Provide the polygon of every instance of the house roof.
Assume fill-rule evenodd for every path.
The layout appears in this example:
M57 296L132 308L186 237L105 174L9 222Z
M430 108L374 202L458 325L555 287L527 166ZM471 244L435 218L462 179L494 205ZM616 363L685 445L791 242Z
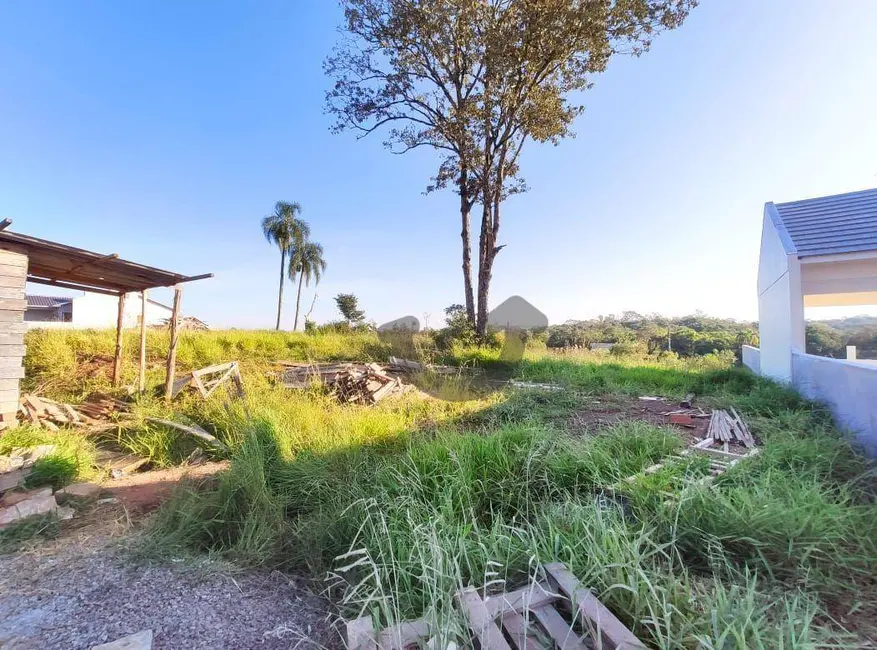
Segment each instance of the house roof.
M778 204L767 203L768 211L789 253L796 253L800 257L814 256L877 250L877 188L862 191Z
M63 305L70 303L72 299L69 297L59 297L35 295L26 294L27 309L54 309Z
M172 285L212 277L212 274L190 276L142 265L121 259L117 254L105 255L5 230L11 222L7 219L0 222L0 248L23 253L29 257L27 281L47 285L113 295Z

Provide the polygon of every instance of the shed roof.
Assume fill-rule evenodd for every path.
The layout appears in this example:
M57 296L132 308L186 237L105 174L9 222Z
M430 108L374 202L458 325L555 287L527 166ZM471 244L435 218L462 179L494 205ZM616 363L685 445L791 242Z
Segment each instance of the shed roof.
M14 250L27 254L29 259L27 281L35 283L112 295L166 286L212 277L212 273L190 276L142 265L119 258L117 254L101 254L74 247L5 230L11 221L5 219L0 225L0 249Z
M26 294L27 309L53 309L71 302L72 298L68 297L49 296Z
M794 250L786 251L802 257L877 250L877 188L861 191L791 202L767 205L775 209L774 223L779 230L785 230Z

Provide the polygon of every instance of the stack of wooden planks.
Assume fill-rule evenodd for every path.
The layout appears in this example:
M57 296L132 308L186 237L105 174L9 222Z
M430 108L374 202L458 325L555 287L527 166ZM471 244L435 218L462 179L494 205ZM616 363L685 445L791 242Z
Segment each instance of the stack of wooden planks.
M720 442L730 442L736 439L746 447L752 447L756 444L748 428L735 410L732 407L730 412L723 410L713 410L708 429L708 437Z
M91 428L110 419L112 415L130 412L130 404L107 395L99 394L94 394L84 403L74 406L31 394L25 394L21 397L19 409L20 421L55 431L61 426L70 426Z
M28 255L12 250L0 250L0 429L16 426L19 401L19 380L25 376L22 361L25 354L24 335L27 328L23 320L27 305L25 294L25 287L28 265ZM10 222L6 220L0 223L0 228L5 228Z
M387 369L376 363L365 364L351 363L315 364L280 362L284 367L282 374L282 385L288 388L306 388L315 382L323 383L341 403L375 404L389 395L404 392L407 388L398 377L390 376Z

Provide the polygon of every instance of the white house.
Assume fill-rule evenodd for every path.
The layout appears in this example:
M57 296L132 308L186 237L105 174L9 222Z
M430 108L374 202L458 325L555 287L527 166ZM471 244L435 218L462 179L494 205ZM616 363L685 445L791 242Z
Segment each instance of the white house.
M758 277L759 329L760 349L743 348L744 363L761 374L793 386L806 397L827 403L841 425L860 434L860 441L877 453L877 366L856 361L830 359L806 354L804 307L877 305L877 188L858 192L785 203L765 204Z
M26 294L27 304L24 319L29 329L45 327L96 328L116 328L118 312L118 301L116 297L93 293L84 293L74 297L55 297ZM147 298L146 313L146 326L156 326L161 325L172 316L172 308L156 301ZM123 317L123 327L139 326L141 318L141 302L138 296L132 294L126 299Z

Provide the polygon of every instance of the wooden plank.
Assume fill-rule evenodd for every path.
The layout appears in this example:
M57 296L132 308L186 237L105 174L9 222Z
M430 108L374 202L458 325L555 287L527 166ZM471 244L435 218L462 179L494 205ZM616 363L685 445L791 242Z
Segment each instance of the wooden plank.
M141 291L141 311L140 334L139 366L138 377L138 389L141 394L145 392L146 384L146 353L147 331L146 327L147 303L147 290Z
M2 298L0 301L0 310L19 311L24 312L27 308L27 303L26 299Z
M597 638L601 639L608 650L629 650L646 648L646 646L636 638L630 630L609 611L589 589L585 588L571 572L561 563L543 564L550 582L569 598L583 625Z
M738 458L743 458L743 455L730 452L726 452L718 449L706 448L701 448L697 450L697 452L721 458L733 459Z
M0 368L10 368L18 367L22 365L22 356L14 356L12 357L0 357Z
M19 379L14 378L12 379L0 379L0 391L5 390L19 390Z
M24 345L24 332L0 332L0 345Z
M5 344L0 340L0 357L16 357L20 358L25 356L26 352L26 345Z
M19 287L0 287L0 298L9 299L25 299L25 291L23 286Z
M24 378L25 374L24 368L20 366L14 367L11 366L7 367L0 366L0 379L19 379Z
M14 389L10 389L0 390L0 403L5 404L17 404L20 396L19 390L17 387Z
M172 421L151 417L146 417L147 421L184 432L199 438L221 449L227 448L221 441L199 426L195 425L187 425Z
M23 319L24 311L4 310L0 310L0 323L22 323Z
M202 376L225 371L238 362L234 361L231 361L202 368L192 371L192 375Z
M538 607L554 602L559 597L547 584L534 582L524 587L511 592L488 597L485 601L485 606L491 618L499 618L509 612Z
M26 334L29 329L28 323L22 322L16 322L18 323L7 322L2 325L2 331L0 331L0 337L6 336L21 335L21 340L10 340L10 343L22 343L24 334Z
M456 595L460 607L466 615L470 629L475 635L481 646L482 650L512 650L503 636L501 631L489 613L484 603L475 588L469 587L459 591Z
M12 277L25 277L27 274L27 264L18 264L14 260L7 258L2 258L0 261L0 274Z
M118 296L116 331L116 338L114 354L113 373L113 386L117 387L121 386L123 357L122 353L123 349L124 308L127 293Z
M347 622L347 646L348 650L377 650L376 635L372 620L370 616L364 616Z
M27 268L29 259L26 254L5 249L0 249L0 264Z
M501 624L516 650L543 650L539 635L535 633L533 627L529 625L523 615L516 612L512 612L505 615L501 620Z
M560 650L589 650L579 637L564 620L552 605L546 605L541 607L531 610L536 617L557 645Z
M387 650L394 649L403 650L412 646L419 647L427 642L431 635L431 627L428 622L422 619L414 621L403 622L397 625L386 628L378 633L378 647L381 650Z
M7 288L17 288L25 286L26 276L10 275L0 273L0 287Z
M176 355L179 336L180 305L182 292L182 287L178 285L175 288L173 307L170 326L170 342L166 368L165 395L165 401L169 402L172 396L176 362Z

